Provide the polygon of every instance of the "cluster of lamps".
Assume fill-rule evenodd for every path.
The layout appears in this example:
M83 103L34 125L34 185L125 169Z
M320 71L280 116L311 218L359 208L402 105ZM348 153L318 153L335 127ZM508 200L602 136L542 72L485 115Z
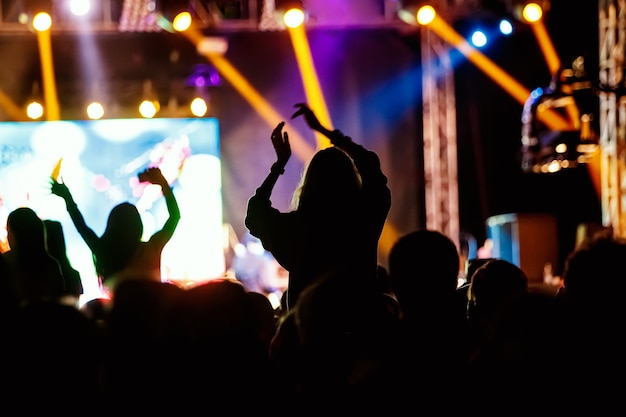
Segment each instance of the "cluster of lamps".
M174 32L184 32L194 25L195 14L194 3L187 0L135 0L131 3L138 7L142 7L155 16L155 23L163 30ZM430 2L422 0L399 0L397 14L400 20L414 26L428 26L437 14L437 2ZM280 27L287 28L295 28L305 25L308 19L308 14L302 0L274 0L275 17ZM544 11L549 8L549 0L513 0L510 15L526 23L532 23L541 19ZM34 31L48 31L52 25L49 9L51 1L31 0L32 8L37 7L39 13L25 14L24 23L29 22ZM78 18L89 14L93 0L67 0L65 3L71 13ZM154 117L161 111L158 100L146 97L138 106L139 115L148 118ZM199 94L191 100L190 109L191 114L198 117L204 117L210 108L205 94ZM86 117L96 119L104 117L106 111L103 103L93 102L86 107ZM484 46L487 41L487 34L483 32L476 32L467 36L467 41L476 48ZM28 105L27 112L29 118L36 119L43 117L45 106L35 102ZM504 17L499 23L500 32L506 35L511 33L514 27L511 19ZM150 88L144 86L144 95L148 95ZM222 54L226 49L222 45L220 49Z

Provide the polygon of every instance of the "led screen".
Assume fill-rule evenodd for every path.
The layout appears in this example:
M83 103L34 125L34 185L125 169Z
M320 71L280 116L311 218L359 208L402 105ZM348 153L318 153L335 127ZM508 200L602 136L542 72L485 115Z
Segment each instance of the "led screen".
M142 216L145 239L161 227L168 214L159 186L138 182L137 173L148 167L158 166L172 186L181 210L181 220L175 233L162 254L162 279L185 285L223 276L225 267L223 241L221 174L218 120L211 118L194 119L190 118L163 119L122 119L86 121L0 122L0 225L0 242L6 251L6 216L15 208L26 206L35 210L41 218L58 220L63 224L70 261L80 271L85 292L80 302L102 296L95 273L90 250L78 235L61 198L50 193L49 180L60 163L59 178L68 185L88 225L100 236L103 232L109 212L116 204L126 201L136 204Z

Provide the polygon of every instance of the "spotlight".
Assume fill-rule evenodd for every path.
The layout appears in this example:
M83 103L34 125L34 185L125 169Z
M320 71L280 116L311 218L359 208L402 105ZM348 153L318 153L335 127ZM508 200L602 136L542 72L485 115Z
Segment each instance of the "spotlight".
M159 112L160 108L160 104L158 100L157 96L153 88L151 80L145 80L143 87L143 100L139 106L139 111L142 117L147 118L152 118Z
M590 161L599 148L599 124L595 115L599 110L598 96L594 92L583 68L584 60L580 57L575 60L572 69L565 68L557 72L548 87L535 89L526 102L522 114L522 168L524 172L541 173L553 173L565 168L573 168ZM539 114L547 111L554 111L572 120L572 128L568 130L550 130L540 120Z
M23 5L23 11L19 18L20 22L31 26L31 28L37 31L45 31L49 30L52 24L51 12L52 8L52 4L51 0L26 0Z
M26 113L28 117L33 120L39 119L43 116L45 111L44 107L41 103L43 99L40 92L39 83L35 80L32 85L32 91L29 99L26 105Z
M43 115L44 113L44 109L42 104L38 101L32 101L27 104L26 109L27 116L31 119L34 120L40 119Z
M86 111L88 118L93 120L100 119L104 116L105 111L103 106L100 102L94 101L87 105Z
M157 16L157 24L164 30L171 32L182 32L188 29L193 21L192 12L189 0L162 0Z
M69 0L68 5L71 13L76 16L84 16L88 14L90 10L91 6L91 0Z
M533 23L539 21L550 8L550 2L547 0L519 0L514 2L512 11L518 20L527 23Z
M275 7L276 17L279 23L289 28L293 28L298 27L305 23L308 17L307 13L303 6L303 2L300 0L275 0Z
M403 0L398 10L398 17L406 23L414 26L421 25L429 25L435 17L437 13L432 1L431 2L422 0Z

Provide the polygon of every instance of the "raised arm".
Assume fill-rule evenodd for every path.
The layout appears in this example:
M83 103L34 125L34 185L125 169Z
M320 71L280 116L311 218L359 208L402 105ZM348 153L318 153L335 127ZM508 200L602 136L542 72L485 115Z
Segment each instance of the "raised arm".
M160 185L164 196L169 216L161 230L157 231L150 239L150 241L154 241L159 240L161 245L164 246L172 237L176 229L181 217L180 210L176 199L172 189L167 180L163 175L161 171L158 167L153 167L145 170L137 175L141 181L147 181L153 184Z
M287 132L282 132L285 122L281 121L272 132L271 139L277 158L276 162L272 164L269 173L261 185L256 191L256 196L268 199L269 198L278 178L283 172L286 165L291 156L291 151L288 134Z
M64 183L56 181L52 176L50 180L52 194L56 195L64 199L68 213L73 223L81 237L92 251L93 252L97 249L98 237L96 234L86 223L83 216L74 200L68 187Z

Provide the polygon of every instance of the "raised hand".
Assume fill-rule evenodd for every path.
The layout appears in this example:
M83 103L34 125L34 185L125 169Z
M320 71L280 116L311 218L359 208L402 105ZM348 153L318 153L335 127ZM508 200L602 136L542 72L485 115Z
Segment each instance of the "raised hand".
M311 129L318 131L324 130L324 127L323 127L314 113L308 106L307 104L303 103L298 103L293 106L299 109L290 117L293 119L299 116L303 115L307 123Z
M159 167L150 167L138 173L138 179L142 182L151 182L149 183L165 186L169 185L167 181L164 177Z
M69 198L70 201L72 197L69 189L64 183L60 182L57 181L52 178L50 180L50 185L51 185L50 189L52 193L53 194L63 198L66 202Z
M281 121L272 132L271 137L272 143L277 156L277 161L283 168L291 156L291 149L288 134L287 132L283 132L282 130L286 122Z

